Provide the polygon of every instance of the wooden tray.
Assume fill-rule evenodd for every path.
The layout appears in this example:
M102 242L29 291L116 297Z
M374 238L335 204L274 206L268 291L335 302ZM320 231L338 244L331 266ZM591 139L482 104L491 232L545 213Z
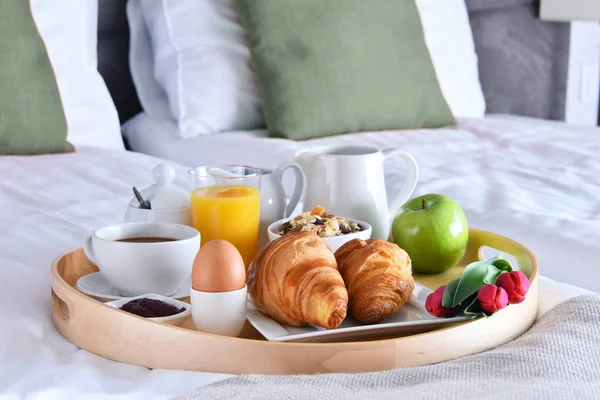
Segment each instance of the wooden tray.
M509 341L526 331L536 319L538 297L537 260L529 250L517 242L488 232L471 229L467 253L459 265L447 273L433 276L414 276L418 281L433 289L459 275L468 263L483 259L483 246L490 247L515 257L521 270L529 276L532 285L525 301L517 305L511 305L489 318L481 318L425 333L402 337L368 341L332 343L291 343L266 341L248 322L240 338L234 338L208 334L195 331L190 317L180 328L150 321L110 307L78 291L74 285L80 277L97 270L96 266L89 262L81 249L70 251L56 258L51 266L53 320L58 331L73 344L90 352L113 360L150 368L173 369L235 374L299 374L336 372L349 373L373 371L430 364L453 359L483 351Z

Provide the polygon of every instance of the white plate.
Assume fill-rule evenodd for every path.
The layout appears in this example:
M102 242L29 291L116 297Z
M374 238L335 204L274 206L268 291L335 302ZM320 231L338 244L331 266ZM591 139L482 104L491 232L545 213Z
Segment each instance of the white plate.
M101 272L95 272L82 277L77 281L76 286L80 291L90 296L111 300L118 300L128 297L126 296L121 296L117 290L107 281ZM173 295L168 297L178 299L188 297L189 295L190 282L186 281L182 287Z
M249 302L247 319L267 340L281 342L287 341L302 342L323 342L386 336L401 336L429 331L445 324L469 320L469 317L438 318L431 315L425 310L425 301L431 290L415 282L413 294L407 303L398 311L390 315L378 323L366 325L359 322L349 315L338 328L329 330L324 328L312 325L301 327L293 327L280 324L257 309Z

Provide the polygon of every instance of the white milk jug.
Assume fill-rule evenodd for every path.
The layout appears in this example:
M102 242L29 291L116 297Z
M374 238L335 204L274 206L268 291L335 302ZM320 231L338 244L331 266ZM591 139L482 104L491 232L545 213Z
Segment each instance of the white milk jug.
M381 151L376 148L365 146L325 146L309 149L303 149L296 152L295 158L305 174L307 182L304 204L304 211L320 205L330 212L342 217L364 221L372 225L372 237L388 240L391 222L400 208L409 198L415 189L418 179L418 167L414 158L408 153L399 149L386 149ZM406 162L408 169L403 188L395 197L388 208L383 165L385 160L393 156L399 156Z
M301 195L305 185L305 178L301 168L296 163L288 162L280 165L274 170L263 169L260 189L261 195L259 233L258 242L259 248L269 241L267 229L269 225L278 220L289 217L298 204ZM284 173L289 167L295 174L295 187L289 202L286 207L286 196L282 182Z

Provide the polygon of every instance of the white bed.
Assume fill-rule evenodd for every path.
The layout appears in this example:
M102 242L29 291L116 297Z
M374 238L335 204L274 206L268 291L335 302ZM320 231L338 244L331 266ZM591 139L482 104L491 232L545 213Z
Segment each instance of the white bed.
M440 192L455 198L464 208L471 226L496 232L514 238L531 248L538 256L541 274L551 279L600 292L600 246L600 129L581 129L529 119L496 116L483 120L461 120L458 129L365 133L300 142L260 138L248 133L235 133L195 139L200 147L171 145L166 134L151 153L167 158L180 157L184 164L243 163L270 168L290 158L297 147L335 142L367 144L381 148L401 147L411 152L420 164L421 175L416 194ZM122 219L133 185L142 186L151 183L150 169L162 160L138 153L82 148L77 153L31 157L0 157L0 270L3 284L0 296L0 395L5 399L34 398L82 399L87 398L135 399L168 398L225 377L224 375L146 369L113 362L75 348L54 330L51 320L49 269L52 259L60 253L81 246L82 237L87 231ZM540 307L542 312L558 302L582 292L579 288L546 280L542 281ZM389 197L401 183L403 167L391 160L385 169ZM140 127L140 144L145 136L160 135L147 124ZM186 167L176 166L180 182L185 182ZM130 131L127 135L130 142L137 140Z

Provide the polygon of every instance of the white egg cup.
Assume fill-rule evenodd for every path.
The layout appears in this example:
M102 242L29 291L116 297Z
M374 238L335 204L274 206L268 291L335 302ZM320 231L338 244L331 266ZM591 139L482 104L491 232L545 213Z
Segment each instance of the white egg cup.
M247 312L247 285L238 290L226 292L202 292L190 287L190 302L192 306L192 317L196 330L213 334L236 337L240 335L245 324Z

